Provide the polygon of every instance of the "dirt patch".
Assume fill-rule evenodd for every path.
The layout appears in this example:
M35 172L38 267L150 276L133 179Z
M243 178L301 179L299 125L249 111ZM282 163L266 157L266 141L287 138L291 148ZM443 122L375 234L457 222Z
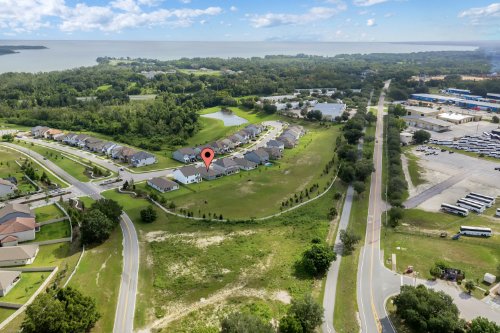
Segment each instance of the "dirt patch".
M292 298L288 292L284 290L282 290L274 293L272 298L285 304L290 304L292 299Z
M110 254L102 264L99 270L96 275L96 286L99 286L99 281L100 273L104 268L105 270L107 262L111 257L111 255Z
M178 241L203 249L214 245L218 245L227 239L239 236L248 236L256 233L256 231L250 230L245 230L243 231L233 232L226 234L207 235L200 233L188 233L170 234L165 231L155 231L149 232L143 236L146 242L160 242L168 240L174 240Z

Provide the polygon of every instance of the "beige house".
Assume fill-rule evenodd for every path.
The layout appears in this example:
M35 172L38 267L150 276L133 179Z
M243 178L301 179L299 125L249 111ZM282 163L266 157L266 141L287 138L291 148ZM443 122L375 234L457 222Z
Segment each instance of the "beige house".
M4 247L3 239L8 236L12 236L16 238L18 242L30 241L35 239L35 232L39 230L39 227L36 223L34 218L28 217L30 218L22 217L17 217L0 225L0 241ZM11 237L9 242L13 241Z
M0 267L17 266L32 264L36 257L38 253L39 249L39 245L20 245L22 246L4 247L0 247Z
M21 276L21 272L19 271L0 271L0 297L6 296L9 291L20 281Z

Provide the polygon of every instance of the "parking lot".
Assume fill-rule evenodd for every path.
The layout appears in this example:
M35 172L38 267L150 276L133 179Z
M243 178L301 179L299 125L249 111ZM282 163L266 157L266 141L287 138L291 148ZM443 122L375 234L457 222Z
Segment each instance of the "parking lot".
M447 151L441 153L441 149L420 149L417 147L412 150L413 154L419 158L419 166L427 183L417 188L417 194L427 190L429 194L429 198L418 205L417 207L430 211L439 211L441 203L454 203L458 199L470 192L476 192L496 197L500 195L500 171L494 169L500 167L500 162L494 162L480 159L468 156L458 153L451 154ZM449 186L443 190L433 187L450 179Z
M431 138L441 140L451 140L460 138L466 135L480 135L484 132L490 132L494 129L498 129L500 125L485 121L480 121L478 122L472 122L456 125L452 124L450 128L452 130L445 132L431 132ZM410 128L414 130L418 130L418 128Z

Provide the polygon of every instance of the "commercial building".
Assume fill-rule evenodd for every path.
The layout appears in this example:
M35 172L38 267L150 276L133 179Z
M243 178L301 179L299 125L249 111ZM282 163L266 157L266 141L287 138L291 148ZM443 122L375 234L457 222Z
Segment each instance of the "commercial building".
M456 124L461 124L470 122L475 121L480 121L482 117L483 116L477 115L472 115L448 112L446 113L442 113L437 116L437 118L446 121Z
M492 93L487 93L486 99L490 99L500 102L500 94Z
M447 88L446 91L446 93L450 94L461 95L469 95L471 94L470 90L461 89L453 88Z
M430 108L415 106L408 106L410 107L406 107L407 112L407 116L418 117L432 117L437 116L440 112L440 110Z
M445 121L438 119L426 117L412 117L408 116L403 118L408 125L419 128L432 131L439 132L450 131L451 124Z
M449 96L445 96L433 94L412 94L411 99L424 102L428 102L440 104L448 104L470 109L477 110L500 112L500 103L492 103L484 101L485 99L481 98L481 100L469 100L465 98Z

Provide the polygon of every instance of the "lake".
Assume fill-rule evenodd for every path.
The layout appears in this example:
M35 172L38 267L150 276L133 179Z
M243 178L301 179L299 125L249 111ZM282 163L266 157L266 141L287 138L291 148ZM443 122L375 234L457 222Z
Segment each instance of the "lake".
M249 122L247 120L234 114L226 112L218 111L213 113L201 115L201 117L203 117L215 119L222 120L224 124L224 126L236 126L244 124Z
M96 57L118 57L145 58L164 60L178 59L184 57L219 57L223 58L238 57L262 57L266 55L291 55L302 54L326 56L334 56L340 54L399 53L405 53L429 51L459 51L474 50L478 47L467 45L442 45L436 44L430 45L395 43L335 42L203 42L159 41L85 41L67 40L63 41L23 40L1 40L0 45L20 45L45 46L49 49L33 50L21 50L20 53L0 56L0 73L11 72L40 72L69 69L84 66L91 66L96 64Z

